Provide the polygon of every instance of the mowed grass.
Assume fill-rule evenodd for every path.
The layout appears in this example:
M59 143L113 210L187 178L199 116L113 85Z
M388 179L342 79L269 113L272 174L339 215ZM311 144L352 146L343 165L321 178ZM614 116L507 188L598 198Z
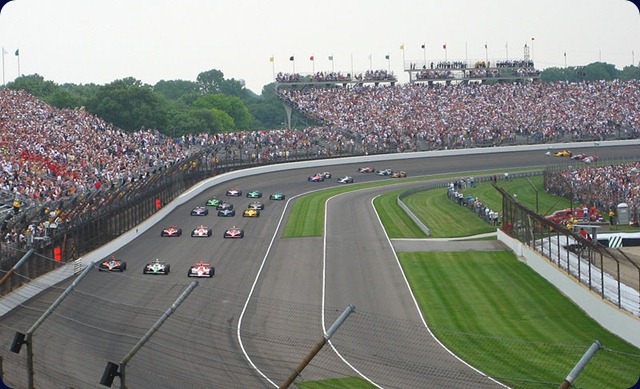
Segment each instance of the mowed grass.
M358 377L347 377L345 378L341 378L318 381L296 382L296 386L301 389L321 389L338 388L361 389L369 389L376 388L376 386L372 385L368 382Z
M582 356L594 340L598 340L607 350L600 350L575 382L579 387L596 388L628 388L638 379L640 360L639 350L601 327L547 281L518 260L511 251L492 252L398 253L400 261L425 318L436 337L458 356L476 368L510 386L519 388L536 387L542 382L560 384Z
M485 223L484 220L465 207L459 205L447 197L447 188L441 188L415 193L404 198L404 202L419 219L429 228L432 238L461 237L482 234L496 231L496 227ZM375 208L380 212L386 212L386 210L379 208Z

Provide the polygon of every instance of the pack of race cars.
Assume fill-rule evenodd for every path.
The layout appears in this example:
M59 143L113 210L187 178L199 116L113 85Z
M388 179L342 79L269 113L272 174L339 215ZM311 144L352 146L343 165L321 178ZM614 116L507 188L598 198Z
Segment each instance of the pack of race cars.
M206 200L204 205L194 207L190 212L190 216L205 217L209 215L209 207L215 207L218 217L232 217L236 216L236 210L231 202L212 196ZM232 188L226 191L225 195L229 197L241 197L244 193L251 201L242 212L242 217L259 217L261 212L265 210L265 204L258 200L264 195L261 191L254 189L244 192L236 188ZM142 271L144 275L169 275L172 266L167 262L158 258L155 258L144 264ZM203 259L188 267L187 277L205 277L210 278L215 275L215 267ZM127 261L113 257L98 262L96 266L100 272L124 272L127 268ZM213 236L213 228L203 223L198 223L198 225L190 230L190 236L196 238L209 238ZM226 240L244 239L245 230L235 225L224 230L222 236ZM407 177L405 172L396 172L389 169L376 170L371 167L358 168L358 172L365 173L376 173L380 175L388 175L392 177ZM182 237L182 228L175 225L170 225L161 230L160 237ZM308 177L309 182L321 182L332 177L330 172L324 171ZM269 200L280 201L286 198L285 194L279 190L269 195ZM342 184L346 184L355 182L353 176L348 175L337 178L335 182Z

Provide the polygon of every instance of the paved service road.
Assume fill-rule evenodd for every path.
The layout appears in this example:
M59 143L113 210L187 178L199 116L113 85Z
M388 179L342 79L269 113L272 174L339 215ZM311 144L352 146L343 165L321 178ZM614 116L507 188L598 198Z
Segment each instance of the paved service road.
M331 340L336 352L326 345L301 376L302 380L362 375L384 388L446 387L493 387L497 386L447 353L431 337L421 321L395 259L392 249L371 208L370 198L390 188L364 190L339 196L328 203L326 237L280 239L286 202L268 201L268 195L280 189L290 198L312 190L334 186L335 180L312 184L306 180L315 168L242 178L210 189L178 208L165 219L113 254L129 262L126 273L91 272L34 334L33 343L36 387L68 388L100 388L99 381L107 361L119 363L188 286L187 269L198 260L210 261L217 269L213 279L201 279L191 295L127 364L127 384L132 388L214 387L219 388L271 388L282 382L322 336L324 326L329 327L349 303L357 308ZM559 159L544 156L544 152L518 152L504 154L410 159L369 165L407 171L410 177L448 173L463 175L507 166L513 168L558 163ZM189 216L190 210L212 195L222 198L229 187L263 190L266 208L259 218L219 218L214 211L204 218ZM25 332L60 294L68 282L37 297L0 319L0 344L10 345L15 331ZM26 387L26 351L16 354L0 349L6 381L12 387ZM322 167L332 172L334 178L349 174L358 182L386 180L376 175L355 173L358 165ZM142 275L143 264L155 257L172 263L169 276ZM588 154L634 156L638 146L572 150ZM238 240L222 239L223 229L233 224L245 229L245 238ZM212 238L190 238L189 231L200 223L213 227ZM183 236L179 238L160 238L160 230L168 225L182 226ZM228 198L238 211L247 207L249 198Z

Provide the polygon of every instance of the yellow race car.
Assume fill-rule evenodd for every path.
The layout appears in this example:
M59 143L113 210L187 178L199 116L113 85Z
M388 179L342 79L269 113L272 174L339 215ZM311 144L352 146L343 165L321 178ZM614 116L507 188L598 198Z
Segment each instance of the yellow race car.
M572 152L568 150L564 149L566 150L562 150L555 153L554 156L559 157L570 157L572 156Z
M243 217L259 217L260 214L260 210L251 208L244 210L243 215Z

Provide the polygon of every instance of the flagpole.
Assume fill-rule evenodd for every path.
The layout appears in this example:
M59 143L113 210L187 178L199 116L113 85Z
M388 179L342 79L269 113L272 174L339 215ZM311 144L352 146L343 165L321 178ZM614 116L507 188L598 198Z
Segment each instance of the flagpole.
M535 39L534 38L533 36L531 39L531 60L534 61L534 46L533 44Z
M272 55L270 59L271 59L272 67L272 77L274 81L276 79L275 74L275 57Z
M336 72L334 70L334 62L333 53L331 56L332 72L332 73Z
M510 59L509 58L508 53L508 43L507 41L505 46L506 52L506 60Z
M16 53L17 61L18 72L18 76L19 78L21 74L20 69L20 62L19 57L20 59L19 53L19 49L17 49L15 55Z
M488 52L488 46L486 42L485 45L485 51L486 61L486 65L487 69L489 67Z
M466 41L465 44L465 67L468 66L468 46Z
M312 72L315 76L315 55L313 55L311 56L312 66Z
M426 57L426 43L422 45L424 59L423 68L424 69L428 68L426 66L427 62Z
M353 62L353 55L351 52L351 77L353 78L355 77L354 73Z
M372 67L372 56L370 52L369 58L370 66L369 70L373 70Z
M3 86L7 85L5 83L5 56L6 52L3 46L2 49L2 84Z

